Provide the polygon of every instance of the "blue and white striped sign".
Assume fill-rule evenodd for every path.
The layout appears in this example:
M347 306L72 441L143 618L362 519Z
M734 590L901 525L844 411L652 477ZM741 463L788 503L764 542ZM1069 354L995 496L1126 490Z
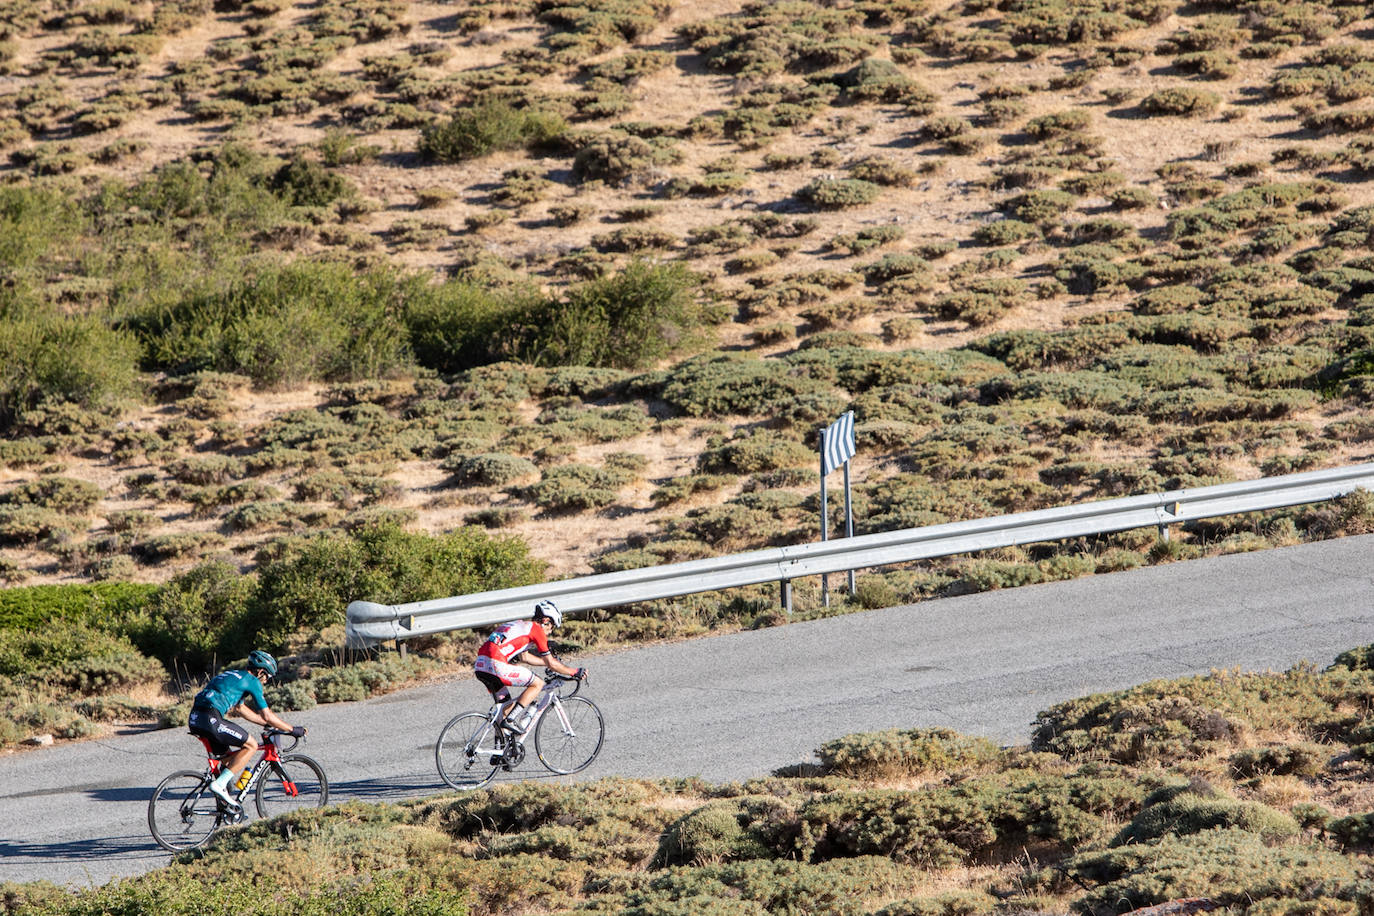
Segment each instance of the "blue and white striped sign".
M821 449L822 475L827 475L847 462L855 455L854 418L853 411L848 411L821 433Z

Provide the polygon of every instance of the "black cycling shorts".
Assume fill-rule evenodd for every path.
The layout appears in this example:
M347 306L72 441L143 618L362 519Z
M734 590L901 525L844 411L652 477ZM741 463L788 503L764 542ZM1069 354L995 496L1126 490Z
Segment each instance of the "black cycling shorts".
M240 749L249 739L249 734L244 728L232 722L224 720L213 707L194 707L189 715L188 728L191 734L204 738L209 741L213 752L217 755L223 755Z
M505 684L496 675L481 671L476 671L475 675L480 682L485 686L495 699L504 702L510 698L509 692ZM504 691L504 696L500 694Z

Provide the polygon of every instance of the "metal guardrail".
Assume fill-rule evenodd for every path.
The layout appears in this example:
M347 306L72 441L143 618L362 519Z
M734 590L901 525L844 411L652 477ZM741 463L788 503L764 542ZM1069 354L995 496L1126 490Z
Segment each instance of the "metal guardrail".
M537 601L552 598L566 614L728 588L774 582L786 585L796 578L906 562L1017 545L1157 526L1166 538L1168 526L1199 519L1326 501L1360 489L1374 490L1374 463L1116 499L1044 510L776 548L714 558L579 577L514 588L397 605L355 601L347 607L347 636L350 646L363 647L386 641L492 625L528 616Z

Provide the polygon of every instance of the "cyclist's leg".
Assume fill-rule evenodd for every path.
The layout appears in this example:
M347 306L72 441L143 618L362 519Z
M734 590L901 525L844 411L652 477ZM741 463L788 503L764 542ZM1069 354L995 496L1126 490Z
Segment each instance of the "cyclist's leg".
M509 689L497 674L491 669L489 664L480 664L482 658L478 658L480 663L474 666L474 674L491 695L494 703L500 706L494 721L498 727L503 723L511 705L512 700Z
M244 729L235 723L226 721L213 708L199 707L192 710L188 720L188 728L192 733L207 740L213 752L222 758L222 769L212 786L221 798L227 798L227 788L247 764L258 747L256 740Z
M501 683L508 693L514 689L522 689L515 706L508 705L504 708L502 720L514 724L523 713L537 697L543 685L543 681L528 668L483 656L479 656L475 665L479 678L485 673ZM488 680L483 678L485 684Z

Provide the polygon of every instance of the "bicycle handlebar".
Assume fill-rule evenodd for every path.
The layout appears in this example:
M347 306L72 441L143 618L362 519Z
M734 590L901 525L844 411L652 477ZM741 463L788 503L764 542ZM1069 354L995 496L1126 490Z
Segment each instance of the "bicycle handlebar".
M285 736L292 739L291 744L287 745L277 742L278 752L288 752L294 749L300 743L301 738L294 735L292 731L279 729L271 727L265 727L262 732L263 745L278 736Z
M581 679L560 674L549 669L545 669L545 680L547 684L552 685L560 682L565 683L571 682L575 685L571 692L566 693L560 692L560 696L566 697L576 695L580 690L584 682Z

